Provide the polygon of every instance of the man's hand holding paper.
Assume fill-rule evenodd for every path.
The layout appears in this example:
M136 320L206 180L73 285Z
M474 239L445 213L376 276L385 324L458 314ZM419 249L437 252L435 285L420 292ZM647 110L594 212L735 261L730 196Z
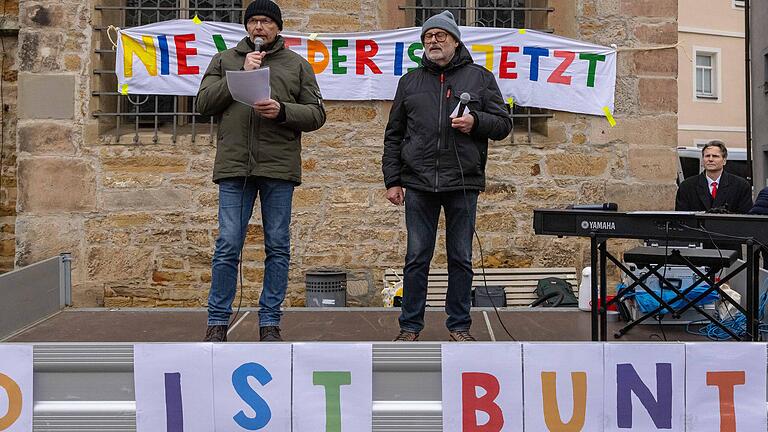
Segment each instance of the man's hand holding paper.
M254 109L261 117L269 119L274 119L278 117L281 108L280 103L272 99L257 102L253 105Z
M250 70L238 71L226 71L227 84L233 99L249 106L255 106L256 102L269 101L271 93L270 88L270 72L268 67Z

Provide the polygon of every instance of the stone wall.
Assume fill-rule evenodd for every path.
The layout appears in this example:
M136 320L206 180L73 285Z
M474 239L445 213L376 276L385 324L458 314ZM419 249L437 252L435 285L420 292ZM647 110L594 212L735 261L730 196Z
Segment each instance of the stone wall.
M21 87L29 86L20 104L46 86L72 93L74 100L67 106L20 115L18 139L19 199L16 232L16 262L22 266L65 250L74 253L74 299L77 306L204 306L210 280L210 263L216 232L217 191L210 178L215 148L208 135L182 136L175 143L163 133L155 144L150 133L142 134L139 143L102 133L92 113L102 108L90 92L104 85L90 70L103 67L91 53L102 41L92 33L93 25L108 25L88 2L65 0L55 3L22 0L19 69ZM674 50L623 51L618 58L616 129L603 118L557 112L531 144L523 134L493 143L488 168L488 191L481 195L477 225L487 267L580 266L588 259L588 245L581 240L537 237L532 233L532 209L578 202L617 201L622 209L671 209L674 193L676 130L676 60ZM404 211L386 201L380 170L383 132L390 104L385 102L328 102L328 122L320 131L304 135L304 184L296 190L292 226L292 262L287 305L303 305L305 271L320 266L339 266L350 271L349 292L351 305L376 305L384 269L401 267L405 251ZM550 18L558 33L598 43L632 47L676 43L676 2L665 0L561 0L549 2L557 10ZM286 29L317 32L370 30L406 26L405 14L396 7L404 1L344 0L282 0ZM244 305L256 305L263 271L261 218L255 215L248 233L243 261ZM444 241L441 234L433 266L445 266ZM476 247L476 265L481 261Z
M0 0L0 28L2 32L0 44L0 90L0 121L1 125L0 138L0 274L14 269L15 245L16 191L16 128L17 70L16 63L18 19L19 14L18 0Z

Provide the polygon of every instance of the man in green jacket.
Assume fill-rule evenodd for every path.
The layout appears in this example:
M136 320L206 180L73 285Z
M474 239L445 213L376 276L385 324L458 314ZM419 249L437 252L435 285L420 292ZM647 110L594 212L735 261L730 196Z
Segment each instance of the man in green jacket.
M280 32L283 26L281 11L272 0L255 0L245 9L244 22L248 35L235 47L216 54L209 65L198 91L196 107L200 114L215 116L218 124L217 149L212 180L219 185L219 231L212 263L212 279L208 305L208 327L204 341L225 342L237 286L238 265L256 197L260 198L266 256L262 291L259 302L260 341L280 341L280 308L286 294L290 253L290 226L293 189L301 183L301 133L319 129L326 120L320 91L310 64L300 56L286 48ZM270 68L271 99L250 106L234 101L226 82L226 71L252 70L264 67ZM257 50L253 41L261 37L261 47Z

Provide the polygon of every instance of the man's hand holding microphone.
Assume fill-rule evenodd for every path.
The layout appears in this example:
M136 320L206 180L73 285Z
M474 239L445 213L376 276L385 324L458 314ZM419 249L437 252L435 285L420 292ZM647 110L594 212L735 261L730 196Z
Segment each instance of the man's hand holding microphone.
M468 134L471 132L475 122L474 117L468 112L465 113L467 105L470 101L471 97L468 93L462 93L460 96L460 103L456 117L451 119L451 127L458 130L463 133Z

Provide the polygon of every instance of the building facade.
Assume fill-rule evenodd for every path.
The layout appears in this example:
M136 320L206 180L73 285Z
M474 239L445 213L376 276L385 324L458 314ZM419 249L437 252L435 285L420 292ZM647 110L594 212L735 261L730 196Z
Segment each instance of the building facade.
M3 182L4 199L15 212L3 233L11 242L16 266L23 266L65 251L73 253L73 293L76 306L204 306L210 281L210 264L216 232L217 193L211 177L215 147L212 120L193 115L191 98L135 97L116 93L109 26L126 27L178 17L238 21L243 2L234 0L61 0L57 2L19 0L17 9L19 26L17 48L2 78L17 81L19 98L7 91L3 98L15 128L4 143L15 149L3 173L13 176L14 184ZM523 267L582 266L589 256L589 245L581 240L537 237L532 230L532 210L576 203L616 201L622 210L672 209L675 191L678 93L676 45L678 8L676 0L280 0L286 29L309 32L352 32L415 26L448 5L463 24L540 28L567 37L619 47L615 128L602 117L517 108L513 135L490 146L487 188L480 198L477 225L486 267ZM351 304L376 305L384 269L402 267L405 250L404 212L386 201L380 167L383 134L390 102L327 102L328 122L320 131L305 135L303 153L304 182L296 191L293 205L292 258L287 305L303 305L305 271L322 266L344 267L349 273L348 288ZM244 252L244 305L256 305L263 273L262 229L258 216L253 217ZM447 266L441 234L433 266ZM481 260L477 246L475 264Z
M759 1L750 1L751 11L750 19L751 35L751 44L752 128L753 167L754 171L753 175L755 192L768 185L768 122L765 121L768 117L768 29L763 23L768 22L768 3Z
M738 0L714 0L706 2L707 7L702 7L702 2L694 0L679 0L679 45L678 54L679 66L678 83L679 119L678 145L688 147L700 146L713 139L723 140L729 148L746 148L745 76L745 64L744 3Z

